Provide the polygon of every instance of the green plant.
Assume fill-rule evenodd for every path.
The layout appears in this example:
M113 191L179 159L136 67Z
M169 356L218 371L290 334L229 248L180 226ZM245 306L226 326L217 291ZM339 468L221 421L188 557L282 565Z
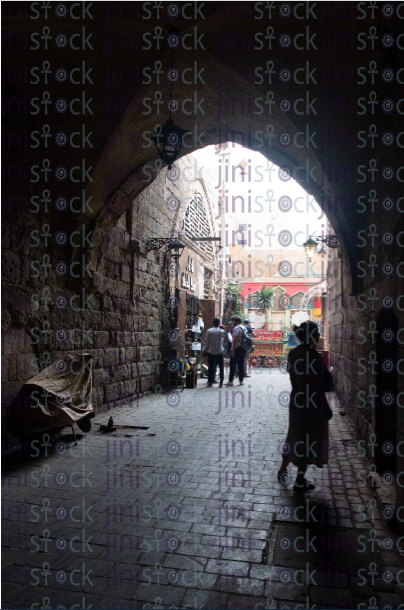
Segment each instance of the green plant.
M224 298L224 312L223 316L226 321L233 315L237 315L242 316L243 311L241 294L239 292L238 286L231 285L227 285L224 289L225 293Z
M267 324L268 315L267 311L273 307L273 296L274 294L272 290L264 285L259 292L256 299L257 306L265 312L265 323Z
M257 305L260 309L267 310L272 308L273 304L273 291L269 288L264 285L259 292L256 298Z

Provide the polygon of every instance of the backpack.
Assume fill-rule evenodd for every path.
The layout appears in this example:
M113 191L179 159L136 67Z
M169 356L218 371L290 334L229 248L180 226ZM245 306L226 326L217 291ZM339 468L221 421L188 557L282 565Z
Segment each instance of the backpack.
M243 336L242 345L241 345L244 349L248 351L252 349L253 349L254 345L252 334L248 332L247 328L244 325L240 324L240 326L243 330Z

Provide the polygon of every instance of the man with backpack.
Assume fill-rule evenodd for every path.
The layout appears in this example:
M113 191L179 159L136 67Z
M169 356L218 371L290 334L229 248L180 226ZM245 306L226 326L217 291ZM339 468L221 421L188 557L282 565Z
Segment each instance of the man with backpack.
M244 320L243 327L244 325L251 338L251 343L250 347L246 352L244 362L244 378L249 377L251 377L251 375L247 374L248 368L248 363L249 357L254 347L253 332L253 330L250 324L250 320Z
M244 385L244 365L246 352L248 352L252 345L252 335L248 333L247 328L241 324L241 318L235 315L230 318L234 325L232 337L233 339L232 347L230 355L230 369L229 380L226 386L233 386L234 376L235 378L236 365L238 365L240 385Z

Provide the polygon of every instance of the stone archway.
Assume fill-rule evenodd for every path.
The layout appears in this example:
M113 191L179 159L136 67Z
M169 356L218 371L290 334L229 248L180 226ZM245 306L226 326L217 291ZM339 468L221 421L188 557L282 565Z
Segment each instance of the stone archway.
M255 116L245 110L252 99L266 101L260 89L236 74L227 93L227 100L243 100L243 105L237 102L225 130L216 120L223 101L220 93L209 87L200 87L206 97L205 115L194 122L186 117L176 119L183 129L190 129L190 136L185 136L181 156L185 156L205 146L223 144L224 139L241 143L247 148L261 152L269 163L281 167L299 182L308 193L314 197L327 215L335 231L339 233L346 259L353 261L356 255L351 233L352 227L351 206L352 193L347 194L343 184L332 184L325 173L326 169L320 156L311 144L315 143L316 131L311 132L309 123L302 126L296 118L282 112L275 106L271 108L271 113ZM88 185L85 196L92 197L93 202L91 218L86 221L92 223L99 245L98 252L102 251L102 240L97 237L115 224L120 216L143 191L151 185L161 171L166 172L150 138L146 149L133 145L139 132L147 133L151 136L169 115L154 116L142 121L130 105L103 152L93 173L93 182ZM292 140L306 142L308 147L283 147L278 141L285 134ZM213 59L209 65L210 69L219 71L223 68L218 60ZM145 98L151 95L150 89L142 88L139 93ZM162 100L169 99L170 92L167 87ZM185 174L180 177L188 181L192 178ZM115 168L120 168L121 174L114 173Z
M380 137L386 129L399 133L400 111L391 114L379 112L384 98L400 100L399 53L382 47L381 32L401 33L401 20L396 13L390 20L367 6L361 19L355 19L355 3L322 3L306 15L300 2L292 4L289 18L279 14L275 4L209 3L192 14L183 5L176 21L159 8L159 30L155 32L138 3L115 3L106 17L99 2L91 8L98 21L108 28L113 17L115 21L108 40L112 46L106 49L101 44L106 30L94 34L93 71L84 104L85 119L69 115L68 132L77 129L76 118L92 135L92 146L83 152L91 174L85 172L80 184L66 184L65 197L78 206L62 215L42 197L39 213L28 211L30 196L49 188L43 176L25 189L21 179L26 167L38 165L38 150L26 148L26 163L18 147L9 146L10 158L6 160L6 259L5 295L13 301L4 318L5 328L40 326L51 314L52 325L72 328L86 320L96 339L92 347L102 363L103 353L126 323L121 313L104 312L102 299L89 312L85 302L98 280L90 276L67 278L52 271L46 276L29 275L31 263L48 265L46 245L33 252L24 241L24 229L39 230L48 224L55 233L61 223L69 232L91 230L92 247L52 249L53 259L76 264L85 253L90 272L95 272L102 259L108 231L114 230L122 214L158 174L157 158L149 137L168 116L162 102L170 99L171 87L163 72L171 66L171 54L164 40L174 22L182 42L175 52L175 65L183 76L173 87L173 96L187 102L177 122L192 132L193 140L184 154L202 146L244 135L244 145L257 150L251 138L259 131L263 154L277 165L290 165L292 173L300 166L303 178L315 167L324 167L326 180L302 185L320 202L335 230L341 232L347 280L340 291L337 273L332 276L330 302L343 295L330 317L331 328L366 326L375 319L380 306L389 306L384 296L395 295L403 274L397 266L392 274L382 272L384 262L401 258L398 240L391 247L380 240L385 231L396 233L402 216L399 165L400 145L384 146ZM5 102L13 132L18 126L26 88L33 97L38 95L38 85L25 84L11 67L7 73ZM354 372L357 361L368 356L371 344L357 345L355 331L340 348L338 338L331 341L335 356L342 354ZM365 392L368 402L370 367L365 376L343 375L339 383L355 406L359 392ZM10 29L27 37L37 29L37 21L23 18L18 2L8 4ZM360 34L377 25L377 37L360 50L360 71L350 63ZM54 305L50 314L43 282L55 298L60 294L74 300L74 308L64 313ZM83 166L76 149L65 150L62 161L69 169ZM143 37L153 41L149 51L137 54L128 52L126 35L140 51ZM66 98L77 106L77 85L69 81L62 87ZM31 131L43 129L44 114L26 116ZM49 347L53 356L72 346L41 343L38 348L42 354ZM60 129L60 114L54 113L45 119L53 135ZM29 376L13 374L5 381L13 390ZM371 428L370 417L355 412L359 430ZM50 59L44 44L34 55L39 66ZM23 66L27 52L20 46L9 55ZM60 96L60 83L50 82L47 88L52 101ZM34 294L40 297L42 308L34 313L27 305ZM381 76L381 69L388 66L398 77L386 83ZM398 172L394 181L383 180L382 169L387 166ZM84 188L92 199L90 208L77 205ZM75 54L65 55L67 71L78 68ZM275 35L287 31L291 48L283 48ZM327 49L326 20L333 25L332 49ZM13 343L5 357L16 358L24 352ZM71 34L80 35L82 24L74 20L68 27ZM289 133L294 146L283 145L279 140L280 134ZM56 32L60 21L50 11L48 23ZM291 112L280 112L281 101L287 98L291 103ZM361 310L351 306L351 294L361 297ZM368 236L371 224L377 224L377 242ZM349 9L354 17L349 35L346 31ZM103 117L105 99L109 100L110 117ZM375 251L379 267L370 268ZM52 184L51 200L60 194ZM306 35L314 23L320 30ZM391 306L403 310L398 298ZM110 132L118 136L106 145ZM49 151L39 148L45 160ZM119 114L113 115L115 98ZM232 24L228 36L225 21ZM341 304L347 315L340 316ZM113 383L123 383L118 375ZM404 432L400 419L400 435Z

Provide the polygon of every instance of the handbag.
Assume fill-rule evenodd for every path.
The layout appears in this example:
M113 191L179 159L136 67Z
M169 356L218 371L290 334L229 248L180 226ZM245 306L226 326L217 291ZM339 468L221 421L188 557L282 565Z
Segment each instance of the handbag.
M310 371L309 376L310 383L315 387L315 391L325 400L325 405L324 414L329 422L333 417L333 412L330 406L326 397L325 396L325 392L328 391L329 384L324 384L322 385L320 381L312 375Z

